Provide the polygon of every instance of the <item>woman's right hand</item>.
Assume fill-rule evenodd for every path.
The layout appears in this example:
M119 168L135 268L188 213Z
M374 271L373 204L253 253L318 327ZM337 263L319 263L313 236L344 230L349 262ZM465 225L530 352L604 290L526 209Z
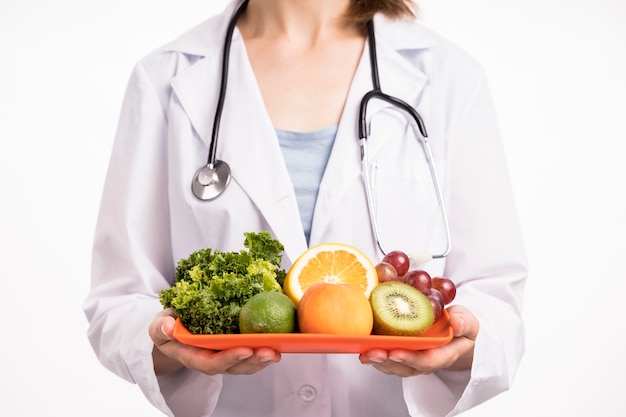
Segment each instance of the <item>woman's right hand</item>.
M279 362L281 358L280 353L268 348L253 349L248 347L236 347L221 351L217 351L186 345L177 341L173 336L173 332L175 321L173 309L165 309L155 317L149 328L149 334L154 344L153 355L154 368L156 375L164 375L172 373L184 367L202 372L208 375L228 374L233 375L250 375L262 370L270 364Z

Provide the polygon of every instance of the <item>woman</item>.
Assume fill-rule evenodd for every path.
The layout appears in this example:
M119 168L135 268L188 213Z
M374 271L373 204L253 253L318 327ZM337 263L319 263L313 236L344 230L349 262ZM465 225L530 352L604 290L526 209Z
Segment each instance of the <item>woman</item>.
M103 364L120 376L139 385L148 399L164 413L179 416L438 416L458 414L509 388L523 351L522 296L526 264L496 120L482 70L473 59L413 20L413 4L400 0L250 0L237 21L229 57L228 84L220 126L217 159L229 162L232 178L226 191L213 201L201 201L192 194L190 183L197 169L206 163L221 76L221 58L227 25L242 0L235 0L227 9L140 61L129 83L107 177L95 239L92 289L85 304L91 342ZM373 86L365 24L373 15L380 81L383 91L414 106L426 123L448 210L452 247L448 256L423 265L433 275L447 275L458 284L456 304L449 309L455 337L448 345L424 351L375 349L362 355L284 354L268 349L235 348L217 352L186 346L174 340L172 311L162 309L157 294L172 284L176 262L199 248L241 249L243 232L269 230L285 247L283 261L285 270L309 245L337 241L355 245L377 263L382 257L373 238L361 173L357 127L359 101ZM420 190L419 174L429 175L408 117L384 102L368 108L372 191L384 244L390 249L442 246L439 231ZM311 151L310 145L320 136L327 139L321 150ZM314 163L303 168L302 159Z

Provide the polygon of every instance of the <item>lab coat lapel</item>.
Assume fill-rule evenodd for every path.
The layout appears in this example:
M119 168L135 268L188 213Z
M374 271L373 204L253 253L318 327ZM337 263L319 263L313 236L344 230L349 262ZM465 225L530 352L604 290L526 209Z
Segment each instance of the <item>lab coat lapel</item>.
M365 94L373 89L368 46L367 44L353 81L342 117L335 142L318 194L311 235L311 244L321 240L325 230L330 224L334 211L340 208L341 199L348 189L358 182L363 186L358 135L358 122L360 101ZM379 73L382 92L403 100L417 108L420 113L427 113L427 98L422 95L428 77L418 68L412 65L399 53L399 49L405 49L404 40L406 32L388 32L389 22L380 18L375 24ZM370 136L368 140L369 160L373 159L388 140L399 140L403 138L393 138L382 134ZM379 100L372 100L368 106L367 115L368 120L391 105ZM410 45L410 49L420 50L426 47L427 43L420 40L418 44L414 42Z
M237 31L234 36L231 54L232 81L229 87L229 94L225 104L222 123L223 129L222 136L225 140L220 142L222 159L231 162L233 177L246 192L266 219L276 237L285 247L285 253L292 263L307 247L294 190L275 131L264 105L263 100L245 50L245 44Z
M234 31L230 56L228 84L221 121L216 151L217 159L227 162L231 168L232 178L245 192L266 220L273 234L285 247L285 254L292 262L307 248L294 191L272 124L264 107L261 95L245 51L245 45L238 30ZM208 147L210 142L221 74L221 59L217 54L204 58L174 81L174 90L181 104L199 135Z

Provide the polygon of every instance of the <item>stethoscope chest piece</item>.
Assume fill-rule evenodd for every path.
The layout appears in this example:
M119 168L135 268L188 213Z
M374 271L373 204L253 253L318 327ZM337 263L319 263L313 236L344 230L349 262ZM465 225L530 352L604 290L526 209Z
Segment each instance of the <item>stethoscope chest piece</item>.
M200 168L196 173L192 182L192 192L198 199L206 201L214 199L218 197L225 190L229 183L231 177L229 165L222 161L218 160L213 164L208 164Z

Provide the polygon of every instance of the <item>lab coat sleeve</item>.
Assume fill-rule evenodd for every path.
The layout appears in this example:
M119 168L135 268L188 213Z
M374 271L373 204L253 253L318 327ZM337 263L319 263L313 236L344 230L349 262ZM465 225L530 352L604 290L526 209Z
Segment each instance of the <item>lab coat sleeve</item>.
M471 371L440 371L428 377L420 376L403 380L406 399L412 416L453 416L469 409L510 388L524 349L524 329L522 319L523 286L527 275L527 263L498 125L489 90L481 69L475 76L466 103L451 115L447 153L447 203L453 246L446 262L445 275L456 281L458 289L454 304L467 306L479 318L480 328L475 345L474 359Z
M103 193L100 211L95 234L93 252L92 287L84 305L84 310L89 322L88 337L100 361L110 370L124 379L137 384L151 403L165 414L181 416L188 414L178 411L182 406L201 415L210 413L216 402L221 386L221 377L210 377L194 371L182 370L172 375L157 378L153 369L152 354L153 344L148 334L149 324L162 309L158 296L159 291L170 286L175 270L175 263L172 256L167 186L167 119L164 106L143 65L139 64L133 73L127 88ZM202 395L182 388L191 386L203 390Z

